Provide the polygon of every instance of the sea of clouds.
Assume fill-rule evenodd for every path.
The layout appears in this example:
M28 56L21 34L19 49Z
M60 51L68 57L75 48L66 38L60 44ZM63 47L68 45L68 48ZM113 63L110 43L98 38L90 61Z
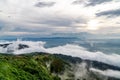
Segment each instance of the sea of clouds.
M94 72L96 72L105 76L112 77L120 79L120 71L113 70L107 69L109 70L104 70L104 71L97 69L93 68L89 69Z
M116 54L108 54L101 52L97 51L99 52L91 52L89 51L85 48L78 45L68 44L61 46L53 47L49 48L45 48L45 46L44 48L45 42L39 41L33 42L35 41L4 41L0 42L0 44L2 44L13 43L11 44L5 48L1 47L0 48L0 53L4 53L11 54L7 52L7 49L11 49L13 50L12 54L17 54L15 55L22 54L27 54L33 52L45 52L53 54L59 54L70 55L74 57L79 57L83 59L93 60L105 63L112 65L114 65L120 67L120 62L119 58L120 60L120 55ZM19 44L24 44L29 46L29 48L19 49L21 50L17 49Z
M79 57L83 59L92 60L101 62L116 66L120 67L120 55L116 54L108 54L101 52L97 51L99 52L91 52L89 51L85 48L78 45L68 44L61 46L53 47L49 48L45 48L45 46L44 48L45 42L39 41L33 42L35 41L1 41L0 44L4 44L13 43L11 44L5 48L1 47L0 48L0 53L15 54L15 55L24 54L28 54L32 52L46 52L52 54L60 54L69 55L75 57ZM120 72L119 71L109 70L103 71L96 69L91 68L92 71L97 72L103 75L113 77L120 78L119 75ZM29 48L20 49L19 51L18 46L20 44L24 44L29 46ZM12 49L13 51L12 53L8 53L7 51L8 49ZM109 73L111 74L108 74Z

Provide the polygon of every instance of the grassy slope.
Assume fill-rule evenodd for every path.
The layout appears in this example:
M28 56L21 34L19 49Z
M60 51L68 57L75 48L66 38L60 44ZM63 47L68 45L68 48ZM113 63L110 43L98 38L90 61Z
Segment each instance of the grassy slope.
M61 80L76 80L76 79L74 71L75 70L80 68L76 66L79 65L77 62L81 63L83 61L79 58L74 58L70 56L60 55L53 55L42 53L30 53L32 54L16 55L10 55L0 54L0 80L59 80L61 79L57 76L64 74L64 75L61 77L68 77ZM88 69L87 76L82 76L82 80L120 80L118 79L112 78L108 78L104 79L104 76L102 76L96 73L90 72ZM81 80L81 78L79 79L78 77L78 80ZM65 73L66 73L67 71L67 75Z
M0 80L59 80L59 79L56 75L52 75L50 70L47 68L46 63L46 62L53 61L55 62L56 61L54 60L58 58L52 58L54 57L51 55L46 55L48 54L44 55L20 55L16 56L12 55L2 55L1 53L0 58ZM63 70L61 69L57 71ZM54 72L54 69L53 70Z

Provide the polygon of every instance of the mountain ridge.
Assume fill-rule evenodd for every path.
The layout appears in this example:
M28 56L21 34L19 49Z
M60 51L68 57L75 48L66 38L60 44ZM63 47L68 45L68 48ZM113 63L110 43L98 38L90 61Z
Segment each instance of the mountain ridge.
M120 80L119 78L111 77L103 75L97 72L92 71L89 69L93 68L101 70L104 70L111 69L120 71L120 68L112 65L110 65L103 63L95 61L86 60L82 60L81 58L69 56L64 55L60 54L52 54L40 52L33 52L35 53L23 54L18 55L10 54L0 54L0 60L2 61L1 66L2 64L1 70L5 70L2 67L6 65L8 65L8 69L6 70L10 71L5 73L0 72L0 76L2 80L3 77L3 80L7 80L9 79L5 78L4 74L10 75L11 74L15 76L15 75L19 75L13 79L13 76L9 77L11 76L7 77L11 79L9 80L22 79L21 77L26 80L39 80L40 77L40 80L94 80ZM27 76L26 76L22 74L26 74ZM79 72L79 74L75 74ZM30 74L31 76L30 78L29 76ZM78 75L81 74L82 76ZM16 72L13 71L15 70ZM40 71L41 73L38 72ZM22 72L20 72L21 70ZM19 74L21 73L21 75ZM44 71L41 71L42 70ZM13 74L14 73L16 74Z

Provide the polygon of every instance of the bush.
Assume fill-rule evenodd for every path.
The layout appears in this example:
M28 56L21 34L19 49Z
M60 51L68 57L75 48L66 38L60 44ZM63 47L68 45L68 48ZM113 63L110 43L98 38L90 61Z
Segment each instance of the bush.
M50 71L53 73L60 73L64 71L65 65L64 67L64 62L62 60L58 59L54 59L51 64L50 67Z

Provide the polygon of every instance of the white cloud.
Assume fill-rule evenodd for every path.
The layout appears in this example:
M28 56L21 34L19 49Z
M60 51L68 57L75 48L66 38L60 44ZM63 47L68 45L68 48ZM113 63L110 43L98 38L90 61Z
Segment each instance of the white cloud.
M100 73L101 74L105 76L111 77L118 78L120 79L120 71L112 70L106 70L104 71L92 68L90 70L94 72Z
M0 22L5 22L5 24L9 24L6 26L3 26L3 29L1 30L8 31L8 28L11 32L13 31L20 27L23 31L24 33L26 30L26 33L35 30L33 31L39 32L43 30L47 30L48 32L46 33L56 33L58 30L59 34L61 32L70 32L70 31L78 33L79 32L93 32L92 30L89 30L85 28L90 26L87 23L91 21L92 20L97 20L100 25L98 30L97 28L94 32L95 33L97 33L102 30L102 28L112 28L116 29L114 26L119 28L120 24L116 24L116 22L118 22L120 18L119 16L115 18L110 18L110 19L105 16L99 17L95 16L97 15L95 14L103 11L107 11L109 10L118 9L120 6L120 2L112 1L106 3L98 4L94 6L83 6L85 5L83 1L81 0L82 1L80 5L75 5L71 4L76 0L62 0L64 1L58 0L40 0L42 1L34 0L1 0L0 3L1 10L0 15ZM48 3L53 3L55 4L50 6L44 7L37 7L34 5L38 3L41 2L45 4L44 6L48 5ZM108 31L104 31L104 33L108 33ZM115 34L115 30L114 31L111 29L113 33L114 32ZM13 25L11 26L13 27L9 26L9 25ZM119 31L116 32L117 33L119 33ZM18 32L20 32L19 30Z

